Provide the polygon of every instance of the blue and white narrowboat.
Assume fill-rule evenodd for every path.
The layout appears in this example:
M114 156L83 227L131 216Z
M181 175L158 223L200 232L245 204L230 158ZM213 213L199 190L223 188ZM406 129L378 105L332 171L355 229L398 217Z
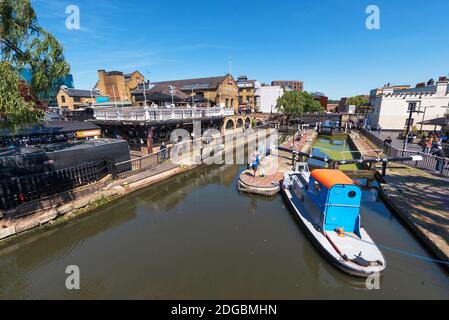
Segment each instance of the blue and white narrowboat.
M342 271L353 276L362 277L368 277L373 274L382 272L386 266L386 262L381 252L361 224L360 207L362 196L362 190L347 176L339 170L323 169L315 169L310 174L307 163L298 163L296 171L285 174L282 184L282 191L286 200L294 214L298 216L300 223L307 235L326 258Z

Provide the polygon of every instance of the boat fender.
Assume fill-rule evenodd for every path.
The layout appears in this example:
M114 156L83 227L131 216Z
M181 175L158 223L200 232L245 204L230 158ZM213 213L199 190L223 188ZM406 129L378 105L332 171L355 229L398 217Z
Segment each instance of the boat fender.
M345 237L345 232L343 228L335 228L335 232L337 233L339 237Z
M377 264L381 266L383 266L384 265L382 261L380 260L376 260Z

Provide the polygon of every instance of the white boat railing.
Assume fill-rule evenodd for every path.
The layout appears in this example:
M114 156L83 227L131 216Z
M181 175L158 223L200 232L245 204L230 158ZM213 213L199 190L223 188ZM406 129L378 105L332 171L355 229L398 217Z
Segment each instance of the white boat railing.
M107 107L109 108L98 108L94 109L94 117L98 120L121 121L164 121L186 119L191 119L206 118L230 116L234 115L234 110L230 108L215 107L211 108L157 108L131 107L113 108Z

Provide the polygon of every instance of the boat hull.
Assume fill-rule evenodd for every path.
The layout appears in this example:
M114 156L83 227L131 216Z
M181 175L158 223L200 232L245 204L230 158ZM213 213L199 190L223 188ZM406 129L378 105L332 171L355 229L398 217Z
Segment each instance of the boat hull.
M292 195L290 190L286 189L283 183L281 183L281 191L283 195L284 199L288 206L290 210L294 215L299 224L309 240L318 250L321 254L328 262L341 271L351 276L362 278L366 278L371 276L376 273L378 274L382 272L385 268L386 264L382 257L383 262L383 266L374 271L370 272L352 267L342 259L335 258L338 254L336 250L333 250L328 248L326 249L323 245L323 241L318 239L314 233L311 230L301 213L292 201Z

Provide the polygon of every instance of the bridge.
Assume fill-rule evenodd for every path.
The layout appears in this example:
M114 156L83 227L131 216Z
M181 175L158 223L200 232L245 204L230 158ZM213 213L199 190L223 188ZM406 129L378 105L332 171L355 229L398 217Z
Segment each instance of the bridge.
M216 107L210 108L163 108L136 107L124 108L94 108L94 120L89 120L102 128L103 136L114 138L119 137L127 140L132 150L141 150L142 145L148 145L148 139L152 140L156 145L164 141L168 141L170 134L174 129L183 128L190 132L193 132L193 123L197 121L201 123L202 131L213 128L219 131L223 134L250 128L254 120L253 115L235 115L233 109L229 108Z
M308 113L302 115L299 117L292 118L290 121L292 122L304 124L312 124L320 122L329 121L339 122L343 127L347 122L351 121L355 123L365 118L364 114L340 113Z

